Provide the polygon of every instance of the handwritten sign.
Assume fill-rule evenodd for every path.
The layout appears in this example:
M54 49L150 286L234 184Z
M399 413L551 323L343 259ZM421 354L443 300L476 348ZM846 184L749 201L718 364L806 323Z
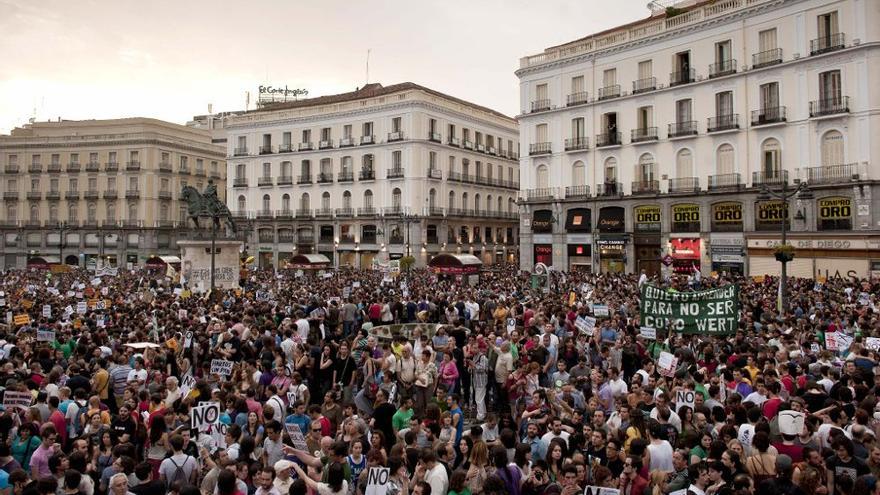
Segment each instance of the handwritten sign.
M661 352L658 361L658 366L660 374L664 376L670 377L674 376L675 371L677 367L677 358L673 354L663 351L665 352Z
M20 315L15 315L13 319L13 324L16 325L26 325L30 323L30 316L27 314L18 314Z
M76 312L81 315L86 313L88 309L88 303L85 301L78 301L77 303Z
M42 310L42 316L48 318L52 317L51 316L51 305L45 304L47 305L43 305Z
M390 469L385 467L370 467L368 474L367 483L364 495L386 495L388 490L389 484L388 486Z
M234 363L231 361L219 359L214 359L211 363L211 373L216 374L228 376L231 375Z
M599 317L609 317L610 313L609 309L607 305L599 304L593 304L593 312L594 316Z
M55 342L55 331L49 330L37 330L37 341L42 342Z
M803 412L798 412L790 410L786 410L778 412L778 421L780 433L786 435L800 435L803 430L805 422L805 416Z
M575 325L581 333L592 334L595 328L596 320L595 318L587 316L578 316L575 321Z
M297 424L290 423L286 423L285 427L290 438L295 448L299 450L307 451L308 447L306 441L302 432L300 428Z
M865 343L868 349L874 350L876 351L880 350L880 338L874 337L867 337Z
M4 392L3 405L4 409L17 408L26 411L30 408L33 398L30 392L17 392L8 390Z
M657 336L656 333L656 329L651 327L640 327L640 336L648 340L656 340Z
M190 409L191 428L202 431L207 426L219 423L220 407L218 403L212 403L214 402L194 407Z
M683 406L688 406L693 410L695 406L695 399L696 393L691 390L678 390L676 393L676 410Z

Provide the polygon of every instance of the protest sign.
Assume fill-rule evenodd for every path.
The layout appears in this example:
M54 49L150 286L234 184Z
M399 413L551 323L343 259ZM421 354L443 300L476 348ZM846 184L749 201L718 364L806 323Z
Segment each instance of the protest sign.
M343 288L343 290L342 295L343 299L347 299L350 297L351 293L351 287L349 286L347 286Z
M671 328L674 332L724 335L737 332L739 319L739 288L735 284L709 290L692 292L672 292L646 284L641 287L640 311L642 322L645 326L663 329Z
M586 486L584 490L583 495L619 495L621 490L611 488L607 488L602 486Z
M609 317L610 313L609 309L607 305L599 304L593 304L593 312L594 316L599 317Z
M660 353L658 362L658 366L660 374L664 376L671 377L673 376L677 367L677 358L672 354L664 351Z
M656 340L657 337L655 328L642 326L640 329L640 336L648 340Z
M42 310L42 316L49 318L51 317L51 305L45 304L47 305L43 305Z
M51 330L37 330L37 341L42 342L55 342L55 331Z
M186 398L195 386L196 382L195 378L191 375L187 375L182 378L179 388L180 388L180 395L182 398Z
M20 300L20 304L24 309L29 310L33 307L34 303L35 302L25 299Z
M581 333L592 334L595 328L596 320L595 318L587 316L578 316L575 321L575 326Z
M33 398L30 392L17 392L9 390L4 391L3 404L4 409L8 410L12 408L17 408L26 411L30 408Z
M185 335L184 342L184 348L190 348L192 344L193 332L191 331L187 331Z
M103 316L101 316L96 319L96 324L98 328L104 328L105 326L105 320Z
M360 281L353 281L351 287L354 288L360 288L361 286L361 285Z
M508 333L512 332L515 330L516 326L516 320L513 318L507 318L506 323L506 329Z
M188 316L188 311L185 309L179 309L178 312L178 319L183 320L187 318Z
M208 404L196 406L190 409L191 428L201 431L207 426L219 423L220 408L219 403L208 403Z
M213 359L211 362L211 374L218 374L227 376L231 375L234 362L220 359Z
M880 338L874 337L867 337L865 343L867 348L873 350L877 351L880 350Z
M13 321L14 325L26 325L30 323L30 316L27 314L20 314L14 316Z
M390 469L385 467L370 467L368 474L367 483L364 495L387 495Z
M79 314L85 314L87 311L88 307L88 303L85 301L78 301L77 303L76 312Z
M848 336L841 332L829 332L825 334L825 346L827 350L839 352L847 350L853 341L853 337Z
M308 451L308 447L305 439L301 430L297 424L289 423L285 423L286 430L295 448L299 450Z
M688 406L693 410L695 407L695 399L696 393L691 390L677 390L676 393L676 412L683 406Z
M803 430L805 422L805 416L803 412L798 412L791 410L785 410L778 413L779 432L784 435L800 435Z

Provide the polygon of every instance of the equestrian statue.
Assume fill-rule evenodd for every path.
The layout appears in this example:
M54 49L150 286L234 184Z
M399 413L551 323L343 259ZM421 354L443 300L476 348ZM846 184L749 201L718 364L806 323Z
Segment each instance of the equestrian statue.
M227 236L236 233L236 227L229 209L218 197L216 185L211 180L209 182L205 189L203 194L193 187L188 185L183 188L181 195L181 200L186 202L188 207L188 216L193 222L196 228L200 228L199 217L208 217L213 219L215 229L220 229L220 221L223 220L226 227Z

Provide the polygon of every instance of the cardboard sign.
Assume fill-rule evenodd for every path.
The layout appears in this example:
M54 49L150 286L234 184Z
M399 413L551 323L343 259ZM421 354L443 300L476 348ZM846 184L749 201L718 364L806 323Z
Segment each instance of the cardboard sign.
M33 307L34 303L32 301L25 299L20 300L20 304L24 309L29 310Z
M190 375L185 375L181 381L180 386L179 386L182 398L186 398L192 390L196 385L196 381L194 377Z
M211 374L218 374L227 376L231 375L234 363L231 361L219 359L214 359L211 363Z
M597 486L586 486L584 490L583 495L620 495L620 490L616 489Z
M656 340L657 336L656 333L656 329L651 327L640 327L640 336L648 340Z
M14 316L13 321L14 325L26 325L30 323L30 316L27 314L20 314Z
M609 309L607 305L597 304L593 304L593 312L594 316L599 317L609 317L610 313Z
M790 410L786 410L778 412L778 421L780 433L787 435L799 435L803 430L805 422L805 416L803 412L798 412Z
M55 342L55 331L49 330L38 330L36 337L38 342Z
M30 408L33 398L30 392L17 392L8 390L4 392L3 405L4 409L8 410L11 408L17 408L26 411Z
M596 318L587 316L579 316L575 321L575 325L581 333L592 334L595 328Z
M206 426L213 425L219 423L220 407L218 403L208 403L208 404L192 407L190 411L191 428L196 430L203 431Z
M659 357L658 362L659 373L664 376L670 377L674 376L677 365L677 358L673 354L663 351L665 352L661 352Z
M866 337L865 345L869 349L877 351L880 351L880 338L874 337Z
M187 319L188 315L188 311L185 309L179 309L178 312L178 318L181 320Z
M51 305L46 304L48 305L43 305L42 310L42 316L49 318L51 317Z
M388 485L390 469L385 467L371 467L369 470L367 483L364 495L386 495L388 490Z
M78 301L77 303L76 312L81 315L86 314L86 313L88 309L88 303L85 301Z
M688 406L693 410L695 407L695 399L696 393L691 390L680 390L676 392L676 411L683 406Z
M295 448L299 450L305 451L309 450L306 441L302 432L298 425L290 423L285 423L285 427L290 438Z

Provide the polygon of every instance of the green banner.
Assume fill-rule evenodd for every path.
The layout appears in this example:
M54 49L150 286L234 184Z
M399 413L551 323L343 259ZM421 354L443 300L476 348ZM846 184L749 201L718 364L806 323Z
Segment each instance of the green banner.
M739 312L739 287L732 285L710 290L691 292L681 292L669 291L645 284L641 288L640 310L641 326L663 330L670 329L675 332L725 335L734 333L738 330Z

